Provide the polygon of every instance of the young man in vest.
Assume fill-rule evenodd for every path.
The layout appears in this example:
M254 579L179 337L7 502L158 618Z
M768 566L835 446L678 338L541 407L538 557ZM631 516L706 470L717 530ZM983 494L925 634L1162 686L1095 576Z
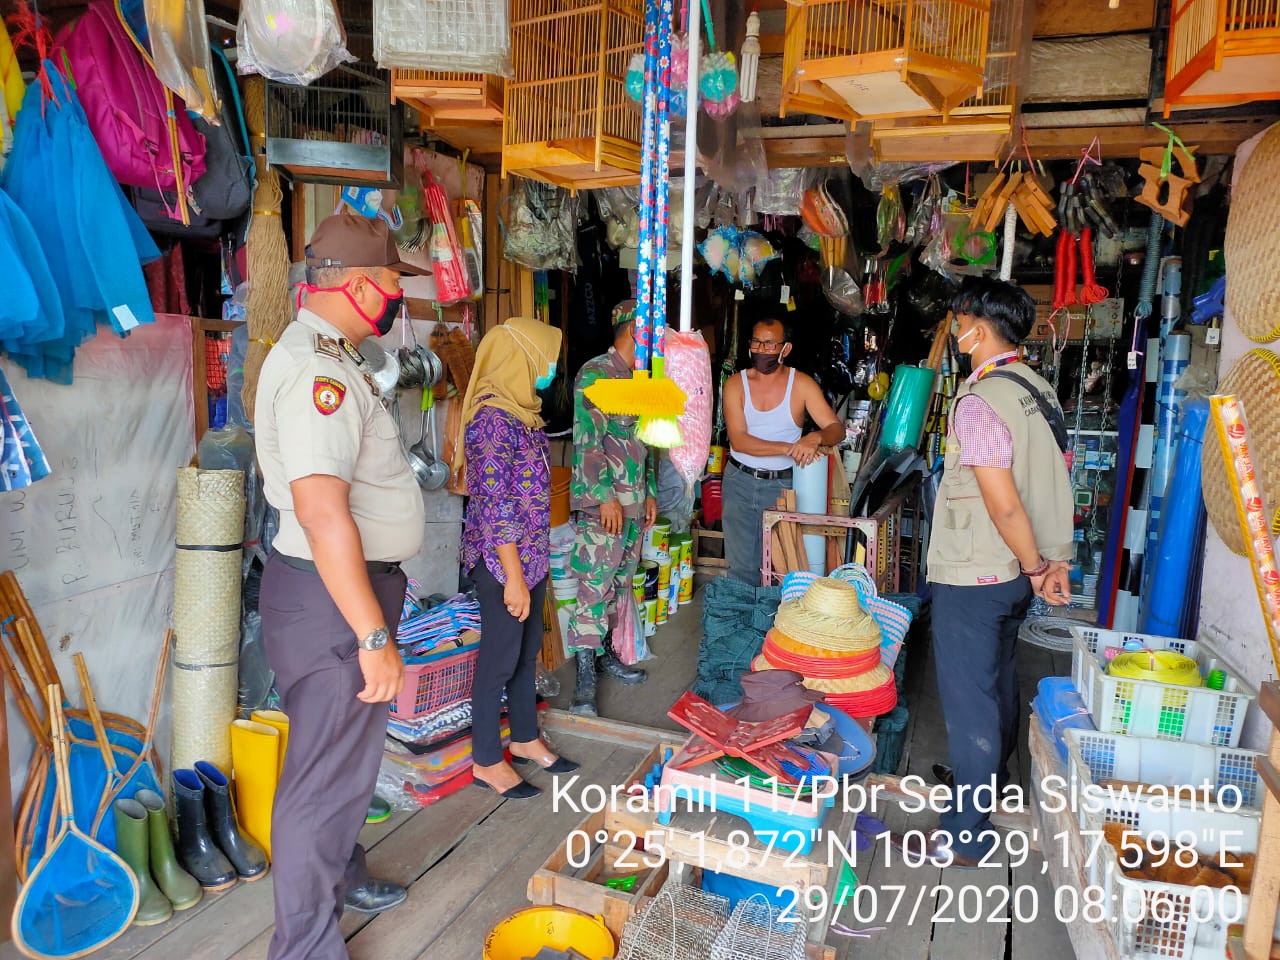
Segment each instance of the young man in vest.
M762 581L762 511L773 508L781 491L791 488L793 466L813 463L820 445L834 445L844 439L844 428L813 378L781 363L790 354L789 329L778 319L766 319L753 325L750 343L751 368L725 381L723 399L724 413L731 450L723 482L723 531L730 576L756 586ZM806 434L801 427L808 416L819 428Z
M1034 594L1057 606L1070 602L1068 565L1073 543L1073 494L1063 449L1066 434L1054 388L1019 361L1018 346L1034 324L1035 306L1028 293L1011 283L976 277L965 284L953 301L953 347L966 380L957 388L928 553L928 579L931 583L934 657L953 768L937 771L952 784L952 801L929 840L929 854L960 866L975 866L997 842L989 817L989 789L999 790L1007 780L1006 763L1016 747L1019 725L1019 697L1015 653L1018 632Z

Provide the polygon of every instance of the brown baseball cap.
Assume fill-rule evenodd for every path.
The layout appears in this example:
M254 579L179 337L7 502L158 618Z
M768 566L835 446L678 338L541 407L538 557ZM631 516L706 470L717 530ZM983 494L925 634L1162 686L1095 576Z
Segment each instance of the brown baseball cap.
M339 268L386 267L410 275L430 275L431 271L403 262L387 224L380 219L372 219L346 214L335 214L324 219L315 228L306 250L306 265L316 268Z

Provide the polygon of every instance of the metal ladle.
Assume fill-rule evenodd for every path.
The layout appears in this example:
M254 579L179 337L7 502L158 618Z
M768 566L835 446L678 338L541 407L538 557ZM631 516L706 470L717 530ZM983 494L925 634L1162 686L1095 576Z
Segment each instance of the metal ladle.
M422 488L429 491L440 489L449 479L449 467L439 460L436 448L434 422L434 395L428 387L423 392L422 410L420 421L420 440L408 450L408 460L417 480ZM428 450L426 446L428 430L432 439L432 449Z

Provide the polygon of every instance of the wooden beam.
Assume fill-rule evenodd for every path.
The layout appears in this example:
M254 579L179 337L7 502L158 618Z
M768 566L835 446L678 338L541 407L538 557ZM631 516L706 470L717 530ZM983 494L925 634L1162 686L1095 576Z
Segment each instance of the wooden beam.
M681 742L688 736L681 731L666 730L600 717L579 716L560 709L547 709L540 716L546 730L646 750L666 743Z
M1076 157L1097 135L1104 155L1116 157L1135 157L1141 148L1167 144L1167 136L1152 127L1140 125L1124 125L1113 127L1064 127L1027 130L1027 139L1033 156L1043 159L1061 159ZM1175 124L1171 127L1185 143L1199 146L1198 155L1203 156L1232 154L1241 143L1275 123L1273 117L1248 120L1197 124Z
M1120 35L1083 38L1076 40L1042 40L1031 43L1029 68L1024 86L1024 103L1080 103L1103 100L1110 101L1139 100L1145 104L1149 96L1152 51L1146 35Z
M1149 31L1155 23L1155 0L1122 0L1117 9L1110 9L1109 0L1036 0L1036 13L1033 36L1041 37L1092 35Z
M9 737L7 712L4 695L0 691L0 916L10 916L13 912L17 897L14 834L13 808L9 772ZM8 941L10 928L6 924L0 935L0 942Z

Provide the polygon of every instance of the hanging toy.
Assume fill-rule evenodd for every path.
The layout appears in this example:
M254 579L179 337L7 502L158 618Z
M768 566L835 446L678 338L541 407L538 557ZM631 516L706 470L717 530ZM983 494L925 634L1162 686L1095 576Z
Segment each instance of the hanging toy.
M732 114L739 104L737 60L733 52L717 50L714 33L714 28L707 0L700 0L708 41L708 52L700 60L700 80L698 86L704 109L710 117L724 118Z
M645 57L643 53L637 52L631 57L625 79L625 87L627 95L633 100L639 103L643 101L645 77L644 71L645 67Z

